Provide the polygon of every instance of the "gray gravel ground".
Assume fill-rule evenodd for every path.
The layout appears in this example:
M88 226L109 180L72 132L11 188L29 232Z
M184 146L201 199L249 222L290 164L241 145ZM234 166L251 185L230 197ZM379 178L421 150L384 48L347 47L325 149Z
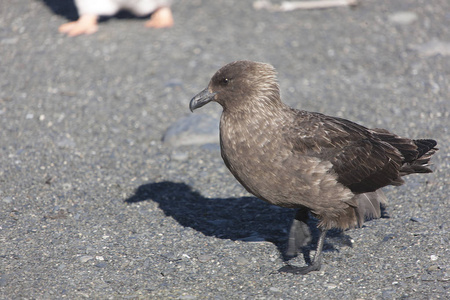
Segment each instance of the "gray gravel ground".
M99 32L93 35L69 38L57 33L58 26L76 15L68 0L9 0L0 2L0 299L57 299L62 298L141 299L448 299L450 292L449 154L450 138L450 2L446 0L362 0L360 7L278 13L252 9L252 1L210 0L176 1L173 7L176 26L170 29L154 30L144 28L142 19L125 17L109 19L101 23ZM371 127L384 127L404 136L438 139L440 151L432 158L434 174L409 177L403 187L384 189L390 201L384 218L368 222L362 229L331 232L326 242L323 270L303 277L275 272L284 264L283 257L292 211L271 206L249 195L231 176L221 160L217 144L208 144L180 145L161 141L167 129L189 115L188 104L190 98L206 86L211 75L222 65L236 59L249 59L271 63L278 69L283 99L292 106L347 118ZM221 111L219 105L211 105L198 112L217 118ZM293 264L304 264L301 256L292 260Z

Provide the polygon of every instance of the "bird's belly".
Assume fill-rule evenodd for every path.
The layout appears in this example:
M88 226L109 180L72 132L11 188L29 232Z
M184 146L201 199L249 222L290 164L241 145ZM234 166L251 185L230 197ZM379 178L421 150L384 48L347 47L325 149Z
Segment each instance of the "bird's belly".
M296 155L289 151L277 147L277 143L266 143L265 148L253 147L247 142L240 142L235 140L233 143L221 142L222 156L227 166L239 182L251 193L261 199L275 205L294 208L304 206L314 210L320 210L320 206L329 205L321 202L321 199L335 200L339 202L349 200L353 195L349 190L337 182L336 177L333 173L329 172L332 167L331 163L314 157Z

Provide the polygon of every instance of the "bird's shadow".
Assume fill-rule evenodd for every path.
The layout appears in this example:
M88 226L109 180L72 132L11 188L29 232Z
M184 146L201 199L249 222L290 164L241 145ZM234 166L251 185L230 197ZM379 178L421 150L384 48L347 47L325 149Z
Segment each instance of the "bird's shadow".
M78 11L76 6L74 0L42 0L43 3L48 6L53 13L61 16L71 21L76 21L79 17ZM125 19L147 19L151 14L146 15L142 16L137 16L127 11L123 10L112 16L102 16L99 18L99 22L103 22L107 21L112 18Z
M222 239L239 240L251 242L256 241L269 241L276 245L282 258L286 261L292 258L284 255L288 238L288 232L294 216L294 210L271 205L255 197L225 198L206 198L186 184L167 181L145 184L138 187L134 195L124 201L130 204L143 201L156 201L165 214L175 219L180 225L192 228L208 236L212 236ZM337 237L346 240L345 244L351 244L348 236L337 230L331 230L326 237ZM314 248L319 234L316 228L317 220L311 219L308 224L312 229ZM324 251L336 250L332 245L325 243ZM304 251L303 254L307 263L309 259L309 251Z

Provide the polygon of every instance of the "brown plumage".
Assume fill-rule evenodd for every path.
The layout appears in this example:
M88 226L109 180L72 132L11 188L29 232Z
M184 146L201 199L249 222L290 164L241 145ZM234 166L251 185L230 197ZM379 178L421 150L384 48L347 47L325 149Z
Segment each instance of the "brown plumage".
M379 189L385 186L403 184L402 176L414 173L426 173L433 172L426 166L436 150L436 142L430 139L414 140L400 137L383 129L370 129L347 120L328 116L318 113L292 109L281 102L275 69L271 65L247 61L236 61L223 67L215 73L206 89L193 98L190 103L191 112L213 100L224 107L220 122L221 151L224 162L234 176L250 193L274 205L299 209L292 225L289 238L288 255L296 254L298 249L310 241L310 232L306 224L309 210L319 221L320 236L315 257L311 265L302 268L287 266L279 270L301 274L320 269L322 248L326 232L330 228L346 229L359 226L368 218L380 218L380 204L385 202L384 194Z

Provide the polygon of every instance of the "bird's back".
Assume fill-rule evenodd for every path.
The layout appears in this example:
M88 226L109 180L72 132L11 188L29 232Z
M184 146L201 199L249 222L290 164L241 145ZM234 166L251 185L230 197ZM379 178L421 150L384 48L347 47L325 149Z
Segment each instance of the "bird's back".
M332 117L321 114L302 111L292 110L295 117L293 127L288 129L285 134L286 138L294 144L294 148L305 155L313 156L331 162L333 166L332 170L338 175L338 181L356 193L372 192L386 185L400 185L404 182L400 177L412 173L421 173L432 172L427 167L427 163L434 152L435 140L414 140L400 137L383 129L370 129L345 119Z

